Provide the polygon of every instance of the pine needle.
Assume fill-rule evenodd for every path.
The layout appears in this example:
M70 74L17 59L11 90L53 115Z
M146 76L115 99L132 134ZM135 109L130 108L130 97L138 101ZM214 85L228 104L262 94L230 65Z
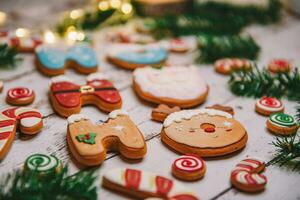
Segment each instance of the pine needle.
M17 55L18 55L17 49L13 47L9 47L8 44L0 44L0 68L11 68L15 67L17 62L21 60Z

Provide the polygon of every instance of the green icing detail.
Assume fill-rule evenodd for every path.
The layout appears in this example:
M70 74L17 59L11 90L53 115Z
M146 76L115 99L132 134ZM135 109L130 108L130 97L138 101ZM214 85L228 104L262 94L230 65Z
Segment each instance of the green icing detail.
M88 133L86 134L80 134L76 136L76 138L79 142L83 142L87 144L95 144L95 138L97 134L95 133Z
M274 123L282 126L286 126L287 127L296 125L296 121L295 120L292 116L282 113L275 113L270 116L269 120Z
M26 169L30 170L31 171L41 172L45 175L50 173L55 172L56 169L60 163L60 162L56 157L52 155L48 156L43 154L35 154L28 157L25 162Z

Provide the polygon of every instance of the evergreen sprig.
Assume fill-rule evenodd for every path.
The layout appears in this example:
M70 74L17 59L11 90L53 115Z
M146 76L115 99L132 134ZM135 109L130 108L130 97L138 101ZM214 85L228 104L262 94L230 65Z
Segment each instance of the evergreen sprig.
M44 177L34 172L18 170L10 174L4 175L0 181L0 200L67 200L97 200L97 195L95 183L96 178L93 170L87 171L81 171L71 176L68 176L68 168L66 165L60 172L51 176Z
M299 126L300 124L300 102L299 100L298 105L296 108L296 121L297 119Z
M264 96L269 96L278 98L287 97L289 100L300 101L300 76L298 68L295 68L292 72L288 73L283 73L273 74L265 69L259 70L256 65L253 70L243 70L234 72L231 76L229 83L230 90L235 94L239 96L242 96L258 98Z
M280 166L286 165L294 167L291 169L296 170L300 170L300 142L299 138L296 134L295 136L289 137L285 137L281 138L277 137L275 141L271 143L276 147L276 154L275 152L274 157L269 163L268 161L268 165L278 164Z
M15 67L18 60L19 62L20 58L16 56L18 55L18 53L15 47L9 47L8 44L0 44L0 68L8 68Z

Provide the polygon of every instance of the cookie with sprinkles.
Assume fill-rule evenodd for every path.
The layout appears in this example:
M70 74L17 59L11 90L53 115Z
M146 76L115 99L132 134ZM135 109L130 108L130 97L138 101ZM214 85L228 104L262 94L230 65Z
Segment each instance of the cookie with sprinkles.
M51 175L52 174L57 173L61 170L62 166L61 162L53 155L47 156L49 155L39 154L35 154L30 156L26 159L24 166L24 170L36 172L43 176Z
M33 90L25 87L16 87L8 90L7 93L6 100L8 104L15 105L27 105L32 103L33 102L35 98L35 94Z
M273 59L268 65L268 70L271 72L276 73L280 73L289 72L291 69L291 65L289 61L285 59Z
M268 129L271 132L275 134L282 135L291 135L296 133L299 127L294 117L290 115L282 113L275 113L271 115L270 116L266 123L266 125Z
M185 155L181 156L174 161L172 167L172 173L176 178L187 181L193 181L201 179L204 175L206 171L206 166L205 161L201 158L199 156L190 154L191 155Z
M265 163L262 161L256 158L248 158L239 162L235 167L231 173L231 182L234 187L242 191L247 192L258 192L264 190L265 187L267 183L267 179L265 175L261 174L264 171L265 167Z
M268 116L272 114L273 113L280 113L284 111L284 106L282 102L278 99L271 97L262 97L256 102L255 107L256 112L263 115Z

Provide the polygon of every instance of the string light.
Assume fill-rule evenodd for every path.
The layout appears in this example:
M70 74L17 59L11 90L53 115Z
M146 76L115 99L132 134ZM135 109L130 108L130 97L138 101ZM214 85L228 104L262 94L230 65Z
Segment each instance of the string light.
M125 14L130 14L132 10L133 9L131 4L129 3L124 3L121 8L121 11Z
M103 11L104 11L108 9L109 9L109 5L108 1L101 1L100 3L99 1L98 8Z
M74 26L70 26L67 31L66 39L68 43L72 44L76 42L77 41L83 41L85 38L85 34L81 31L77 31L75 27Z
M75 9L77 10L72 10L70 13L70 18L75 19L77 19L83 15L84 11L81 9Z
M0 10L0 25L6 24L5 23L7 16L5 12L1 12Z
M56 40L56 36L55 35L52 31L48 30L44 32L44 42L47 43L54 43Z
M15 35L18 37L27 37L29 34L29 30L24 28L18 28L17 30L16 28Z
M110 4L112 8L116 8L116 9L120 8L121 4L122 4L120 0L110 0Z

